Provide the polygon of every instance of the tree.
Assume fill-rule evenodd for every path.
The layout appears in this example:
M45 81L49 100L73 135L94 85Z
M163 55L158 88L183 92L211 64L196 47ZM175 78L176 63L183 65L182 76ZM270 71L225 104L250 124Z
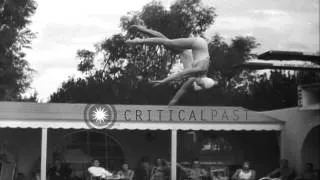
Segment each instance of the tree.
M20 98L15 100L15 101L26 102L37 102L39 101L38 96L38 92L34 91L36 92L34 92L31 94L27 96L22 97L18 97Z
M24 92L29 86L31 79L31 74L33 71L29 66L28 62L25 59L25 54L23 51L24 48L30 48L31 40L36 36L27 26L31 22L29 18L33 15L36 9L36 3L32 0L2 0L0 3L0 100L16 100L20 98L20 94Z
M260 44L255 41L257 40L253 37L247 36L246 37L238 36L232 39L230 45L226 43L222 37L218 34L214 35L209 43L209 47L210 57L212 64L208 72L218 79L221 85L226 88L234 88L240 84L242 84L249 79L250 82L254 76L253 73L255 71L249 71L241 69L236 69L235 66L241 64L246 61L253 57L252 50L258 47ZM241 87L247 90L248 86L246 85Z
M111 89L116 93L112 93L117 97L117 103L123 102L132 103L166 104L179 86L165 86L158 88L152 88L147 82L148 79L158 79L166 77L175 59L175 54L161 46L147 46L143 45L132 47L127 46L124 41L132 36L144 36L138 33L126 33L126 35L117 34L96 45L96 52L92 52L85 50L78 51L78 56L81 61L78 67L79 70L87 74L91 74L86 79L86 81L93 80L112 85ZM167 10L158 2L154 1L144 6L142 12L131 12L121 18L120 26L126 32L129 26L135 24L142 24L150 28L161 32L170 38L188 37L191 34L197 34L201 35L213 23L216 16L214 7L206 7L198 0L179 0ZM211 62L209 75L220 81L222 85L220 90L207 91L207 93L201 93L214 98L213 94L221 93L221 97L225 97L226 93L232 94L235 86L246 78L249 74L243 73L245 71L235 71L233 67L236 63L241 63L247 60L251 57L251 50L258 46L258 44L253 37L235 37L230 45L225 42L221 36L215 35L209 43ZM192 94L182 103L187 104L199 103L202 96L201 94ZM63 94L67 87L65 86L52 96L51 101L64 101L65 97L60 96L57 94ZM223 104L230 104L232 99L227 100L221 99L219 102ZM232 84L233 81L233 85L229 87L228 92L222 89L227 84ZM92 67L98 60L102 67ZM95 58L97 54L101 55L102 59ZM143 77L143 79L136 79L137 75ZM242 73L243 78L236 78ZM209 103L206 97L204 103ZM72 80L70 85L76 81Z
M216 16L215 8L202 5L201 0L179 0L170 7L171 13L168 18L177 19L177 21L169 21L171 22L168 26L168 30L168 34L171 34L170 38L188 37L191 34L200 35L207 30L208 27L213 24ZM174 27L173 29L172 31L172 27Z
M213 24L216 17L215 8L211 7L204 6L200 0L178 0L173 4L171 5L169 10L165 10L161 3L157 1L153 1L150 3L144 6L142 12L130 12L125 16L121 17L121 26L123 30L127 30L130 25L137 24L142 24L149 28L156 30L164 34L169 38L175 38L188 37L193 34L196 35L201 35L207 30L209 26Z
M131 80L129 84L136 84L136 79L131 77L141 76L147 79L157 79L164 78L168 73L175 59L175 54L161 46L147 46L143 45L134 47L130 47L125 44L125 41L132 36L141 36L141 34L134 34L127 32L129 26L135 24L143 24L147 27L161 32L170 38L186 37L192 34L202 34L214 21L216 15L213 7L206 7L198 0L179 0L171 6L170 10L165 10L165 9L160 2L154 1L144 6L141 12L131 12L121 18L120 24L123 30L126 31L127 35L117 34L106 40L96 46L96 53L103 55L101 71L105 72L105 79L121 75L123 79ZM85 64L83 60L80 64ZM122 67L124 63L126 67Z
M251 53L253 49L259 46L254 37L246 37L238 36L232 39L230 43L227 43L218 33L211 38L209 42L209 50L211 63L210 65L208 75L219 81L218 86L206 91L189 94L188 97L183 100L183 104L194 105L207 105L230 106L239 106L248 107L248 105L243 102L247 102L249 96L252 90L251 88L254 81L258 78L254 71L249 71L245 69L236 69L235 66L244 62L252 58L255 55Z
M295 106L297 105L297 88L296 77L292 75L283 73L282 71L270 71L269 79L267 74L262 75L255 81L251 87L251 93L247 100L247 104L248 108L255 110L267 110L276 109Z
M206 31L209 26L213 24L216 16L214 7L207 7L202 4L200 0L178 0L171 6L169 10L166 10L159 1L154 1L144 6L141 12L131 12L121 18L121 26L124 31L127 31L129 26L135 24L142 24L151 29L161 32L169 38L175 38L188 37L192 34L201 35ZM130 54L129 58L132 60L134 69L141 69L143 75L152 79L158 79L167 76L172 64L175 60L175 54L172 52L165 49L161 46L142 46L135 47L130 47ZM133 36L142 35L138 34L127 34L127 38ZM135 66L136 63L139 66Z
M199 0L179 0L167 10L158 2L154 1L144 6L141 12L131 12L121 18L120 26L122 27L123 32L110 37L95 46L95 52L80 49L77 54L80 60L78 69L87 76L82 79L71 79L64 83L50 98L52 102L128 104L167 104L179 86L167 85L155 88L148 83L148 79L158 79L167 76L172 64L176 58L175 54L161 46L147 46L143 45L132 47L125 45L125 40L134 36L144 36L138 33L127 33L128 27L133 24L142 24L148 27L159 31L171 38L185 37L189 34L202 34L214 21L216 15L212 7L204 7ZM190 93L180 101L180 105L208 105L231 106L240 106L255 110L267 110L292 106L296 106L296 88L298 83L308 83L317 81L312 73L287 74L280 71L271 71L269 75L260 75L254 71L233 68L236 64L240 64L254 57L252 50L260 45L254 37L240 36L234 37L229 44L218 34L208 40L211 64L209 68L209 76L219 81L220 86L204 91Z
M134 99L134 94L138 93L137 89L144 91L143 89L152 88L146 84L149 79L157 79L164 78L168 74L172 64L175 60L175 54L161 46L143 46L129 47L124 41L133 36L141 36L141 34L133 34L127 32L129 26L133 24L143 24L150 28L157 30L165 34L170 38L185 37L191 34L202 34L214 21L215 15L214 8L203 6L199 0L180 0L171 6L170 10L165 10L161 3L154 1L144 6L141 12L131 12L121 18L120 25L126 34L116 34L100 43L95 45L97 51L93 52L85 50L80 50L77 54L81 61L77 69L88 75L85 80L87 83L92 77L95 81L108 82L112 82L112 89L116 91L127 92L121 95L127 101L134 102L127 99ZM60 101L60 97L65 100L62 95L65 89L59 89L57 93L53 94L51 101ZM68 83L75 85L77 81L73 80ZM171 87L162 87L173 92ZM149 102L158 103L149 99L143 102ZM100 66L93 66L93 64L100 64ZM142 79L136 78L137 76L142 77ZM62 87L67 89L67 86ZM154 92L158 90L151 90ZM125 101L117 99L122 102ZM99 59L98 57L104 57Z

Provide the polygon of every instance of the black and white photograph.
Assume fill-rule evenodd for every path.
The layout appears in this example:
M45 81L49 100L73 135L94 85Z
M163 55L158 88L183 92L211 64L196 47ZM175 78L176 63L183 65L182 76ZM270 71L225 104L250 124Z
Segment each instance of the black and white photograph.
M320 180L320 71L319 0L112 0L0 0L0 180Z

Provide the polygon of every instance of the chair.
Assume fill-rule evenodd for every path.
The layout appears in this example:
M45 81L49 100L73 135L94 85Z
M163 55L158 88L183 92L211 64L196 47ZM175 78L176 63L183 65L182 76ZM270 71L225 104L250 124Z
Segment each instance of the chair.
M100 177L96 177L90 176L90 180L104 180Z
M226 166L214 166L216 167L211 167L210 171L210 175L211 179L220 180L227 180L231 179L229 177L229 168Z
M230 165L228 166L229 172L229 178L232 179L232 177L237 170L238 169L242 167L242 165L236 164L232 165Z
M85 175L87 180L104 180L104 179L100 177L96 177L91 174L88 172L86 172Z

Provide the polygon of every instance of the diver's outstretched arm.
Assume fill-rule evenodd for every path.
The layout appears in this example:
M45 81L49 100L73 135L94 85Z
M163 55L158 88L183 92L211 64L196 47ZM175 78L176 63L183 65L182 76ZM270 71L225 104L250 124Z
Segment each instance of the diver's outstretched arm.
M193 38L186 38L174 39L156 38L149 38L141 39L137 38L132 40L127 40L126 43L131 44L155 44L164 45L168 47L174 48L185 49L193 49L195 45L196 40Z
M169 106L175 105L180 99L188 90L188 88L190 88L195 80L195 78L189 78L180 88L178 91L169 103Z
M129 31L134 30L141 32L151 37L156 37L161 38L168 39L165 35L157 31L150 29L147 28L143 26L137 25L133 25L129 27Z

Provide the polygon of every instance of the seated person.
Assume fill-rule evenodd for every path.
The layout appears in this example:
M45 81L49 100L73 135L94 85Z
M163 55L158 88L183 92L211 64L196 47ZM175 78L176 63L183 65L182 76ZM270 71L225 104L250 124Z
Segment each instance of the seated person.
M34 174L32 178L32 180L41 180L41 178L40 169L37 169ZM49 177L48 178L49 180Z
M165 161L165 160L158 158L156 158L155 165L152 170L151 175L152 173L151 178L151 180L165 180L169 179L170 170L169 167Z
M135 172L130 169L129 168L128 163L124 163L122 166L122 169L118 172L118 176L119 175L121 179L126 180L133 180L134 173Z
M53 161L55 162L54 163L53 166L49 169L48 174L50 180L62 180L69 179L71 175L72 171L72 169L67 166L63 166L61 160L57 159Z
M100 163L99 160L93 160L92 165L92 166L88 168L88 172L94 177L97 177L104 178L113 176L113 174L105 169L106 168L100 167Z
M294 173L293 169L289 167L289 165L288 160L284 159L282 160L281 160L280 164L280 168L278 168L273 171L267 175L267 179L268 177L269 179L274 178L284 180L293 180L294 178Z
M192 180L200 180L204 177L208 176L208 172L204 169L200 167L200 162L197 160L193 160L192 165L192 167L190 168L185 167L180 165L181 164L177 164L181 169L183 171L187 174L189 179Z
M234 174L232 177L233 180L254 180L255 178L255 173L256 175L255 171L250 168L250 163L249 161L245 161L243 164L242 168L238 169Z
M295 179L298 180L316 180L318 179L317 174L314 170L313 168L313 164L311 163L306 163L305 166L304 171L300 176Z
M139 165L135 170L134 172L135 172L133 179L136 180L150 180L151 176L152 169L150 163L149 164L149 159L148 157L144 157L140 160Z

